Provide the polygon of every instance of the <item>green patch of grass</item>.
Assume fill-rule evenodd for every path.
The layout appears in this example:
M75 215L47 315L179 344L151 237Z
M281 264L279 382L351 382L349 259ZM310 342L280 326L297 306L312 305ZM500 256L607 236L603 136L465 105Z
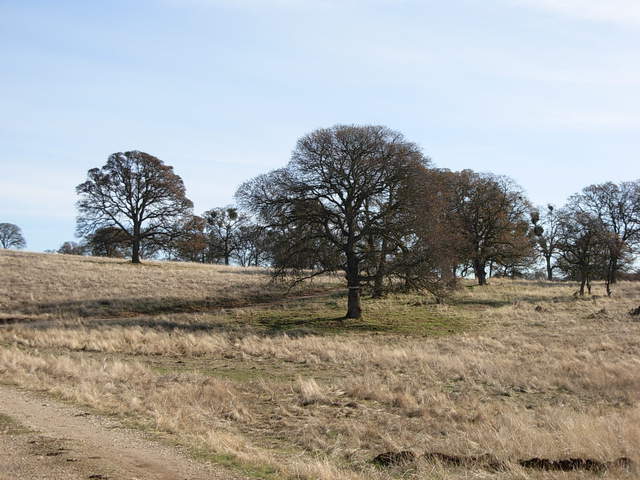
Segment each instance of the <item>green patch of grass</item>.
M264 370L250 367L219 367L200 365L193 363L186 363L179 365L172 364L158 365L150 365L151 370L159 374L194 373L233 381L241 383L248 382L262 377L266 374Z
M282 473L273 467L268 465L264 465L256 463L250 463L237 458L236 455L211 452L205 449L192 448L190 452L192 457L201 460L208 461L227 468L251 478L266 480L275 480L282 479Z
M346 306L334 301L312 303L294 308L264 310L251 312L249 321L269 333L283 333L291 335L322 334L372 333L387 334L398 334L416 336L437 336L454 334L470 330L474 324L458 310L441 311L434 305L411 301L414 297L393 296L382 300L364 299L363 304L363 318L355 320L343 318Z
M0 414L0 434L5 435L16 435L30 433L30 430L22 425L12 418L4 414Z

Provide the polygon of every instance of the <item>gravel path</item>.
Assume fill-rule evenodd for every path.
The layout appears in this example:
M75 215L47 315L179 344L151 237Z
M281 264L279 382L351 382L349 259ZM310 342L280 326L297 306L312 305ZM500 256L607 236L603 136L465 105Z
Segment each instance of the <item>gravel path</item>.
M237 480L243 478L210 465L192 460L177 450L147 438L142 433L122 428L115 420L90 414L78 408L61 404L39 395L0 385L0 414L11 419L11 426L3 429L0 421L0 480L69 480L73 479L116 480Z

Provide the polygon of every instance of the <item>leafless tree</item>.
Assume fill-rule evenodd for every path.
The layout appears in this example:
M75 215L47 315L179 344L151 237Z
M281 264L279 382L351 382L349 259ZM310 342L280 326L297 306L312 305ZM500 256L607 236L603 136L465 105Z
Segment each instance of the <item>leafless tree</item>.
M616 183L609 182L585 187L582 192L572 197L571 201L577 211L584 212L598 219L602 226L603 241L606 247L608 258L604 276L608 295L611 295L611 285L616 283L618 273L624 265L625 261L640 244L640 181Z
M103 227L86 236L86 246L91 255L96 256L118 258L122 258L126 257L130 249L131 243L128 234L118 227Z
M205 221L205 230L208 237L209 247L209 255L210 261L216 261L223 260L225 265L229 265L231 259L238 249L240 240L239 235L242 228L248 224L248 218L235 207L231 206L226 207L210 209L202 215Z
M76 190L80 197L78 204L78 234L86 236L101 228L116 227L127 235L131 243L131 255L133 263L140 263L141 245L146 242L156 244L167 241L175 236L177 227L183 217L191 214L192 202L186 198L183 180L173 172L173 168L164 164L161 160L144 152L131 151L111 154L103 167L89 170L87 181L77 186Z
M558 249L560 253L558 260L558 266L567 276L580 282L579 295L584 296L586 286L591 294L591 281L599 276L604 270L604 265L606 261L606 246L603 234L605 230L603 223L595 216L582 210L577 197L572 197L566 206L559 212L558 223Z
M253 213L283 239L276 251L274 263L279 271L296 272L300 279L329 271L345 271L348 291L347 318L361 318L361 291L364 283L373 282L376 276L373 258L384 264L398 234L395 230L402 222L401 210L405 207L406 196L400 194L416 169L424 167L428 163L416 145L406 141L400 133L381 126L362 126L338 125L331 128L317 130L301 138L293 152L291 161L285 168L260 176L241 186L236 195L241 205ZM364 269L371 266L369 273Z
M9 223L0 223L0 247L7 249L12 248L21 249L26 247L26 242L20 228L17 225Z
M236 249L233 254L233 258L242 266L257 266L268 265L273 257L273 253L272 249L274 234L271 230L262 226L251 223L240 227L237 233Z
M559 231L559 219L557 210L554 206L549 204L542 215L539 210L533 211L531 215L532 223L534 226L533 233L535 237L536 249L545 262L547 280L553 280L553 270L557 268L555 261L558 255Z
M512 268L520 264L523 259L531 258L533 245L529 232L529 221L528 216L531 208L521 188L508 177L477 173L470 170L452 172L451 177L453 188L452 225L456 225L457 235L458 257L470 261L480 286L487 282L487 267L494 264Z
M85 245L72 241L68 241L63 243L56 253L60 254L71 255L83 255L86 253L86 249Z
M194 262L206 262L207 258L208 240L205 232L206 222L204 218L195 215L190 217L186 217L180 229L180 234L174 240L171 245L171 249L174 253L176 258L180 260Z
M394 249L389 253L384 272L391 278L398 277L406 289L427 291L434 295L437 301L441 301L456 284L455 267L459 261L457 247L460 238L455 226L451 220L452 194L451 184L448 171L421 167L416 169L402 189L404 207L400 211L400 218L394 222L393 235L385 243ZM376 281L380 276L380 270L376 270ZM377 291L374 283L374 296Z

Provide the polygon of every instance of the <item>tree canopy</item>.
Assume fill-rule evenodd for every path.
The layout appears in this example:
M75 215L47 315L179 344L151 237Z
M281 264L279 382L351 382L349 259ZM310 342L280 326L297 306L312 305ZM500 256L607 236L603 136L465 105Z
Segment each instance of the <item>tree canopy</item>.
M127 235L131 245L132 263L140 263L140 251L142 242L157 243L165 243L179 233L179 226L183 217L191 214L192 203L187 197L182 179L173 172L173 168L152 155L138 151L131 151L111 154L105 165L88 171L88 179L75 188L79 196L77 229L79 234L86 236L106 227L118 228Z
M17 249L21 249L26 247L26 242L21 230L17 225L10 223L0 223L0 247L7 249L13 248Z
M407 190L412 184L412 178L424 170L429 162L416 145L406 140L400 133L381 126L338 125L331 128L315 130L299 140L286 167L260 176L242 185L236 195L240 204L276 233L274 264L280 271L295 272L303 278L330 271L345 271L348 291L347 318L359 318L361 314L360 296L363 283L373 282L380 272L384 272L388 257L397 249L398 238L409 232L404 212L411 207Z

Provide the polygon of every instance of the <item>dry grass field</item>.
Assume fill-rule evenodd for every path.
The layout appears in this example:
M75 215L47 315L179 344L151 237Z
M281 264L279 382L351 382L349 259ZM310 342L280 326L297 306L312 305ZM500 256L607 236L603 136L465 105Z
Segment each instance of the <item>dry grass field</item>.
M33 318L119 317L140 314L195 312L254 304L282 298L286 291L286 286L272 283L267 271L257 268L242 268L173 262L147 262L133 267L128 260L66 255L46 255L0 249L0 269L2 276L0 287L0 310L4 316L18 315ZM296 290L293 294L320 292L341 286L338 278L325 277Z
M288 294L261 270L174 263L152 263L136 266L115 260L0 251L0 381L88 407L165 441L188 449L193 457L216 462L250 477L269 479L519 479L638 478L638 469L613 465L605 471L548 471L523 467L518 461L538 457L551 459L588 458L607 463L622 456L640 464L640 321L627 313L640 304L640 284L620 282L612 298L603 297L602 287L596 284L593 298L574 298L575 284L492 279L488 287L465 286L444 306L415 295L391 296L381 300L364 300L365 319L343 322L344 298L336 291L341 279L328 277ZM370 462L378 453L412 451L417 458L403 464L381 467ZM446 457L422 454L436 452L460 458L490 454L494 461L448 461Z

